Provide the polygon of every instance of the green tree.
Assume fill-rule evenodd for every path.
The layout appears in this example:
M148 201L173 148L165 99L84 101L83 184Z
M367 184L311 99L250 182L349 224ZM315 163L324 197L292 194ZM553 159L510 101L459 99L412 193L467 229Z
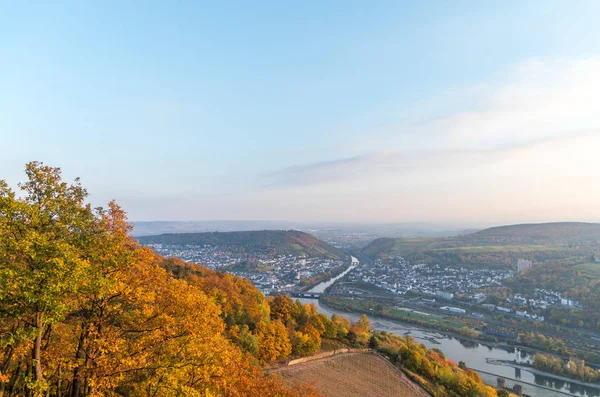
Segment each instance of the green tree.
M49 167L37 162L26 164L27 183L18 184L23 194L18 197L4 181L0 182L0 295L0 305L3 309L2 314L22 322L33 345L31 352L32 380L28 382L29 393L41 395L47 387L44 378L42 355L42 339L51 326L61 320L70 308L72 295L81 287L83 274L89 263L81 257L82 250L89 235L87 231L95 222L94 213L89 204L85 204L87 193L77 179L73 185L62 181L60 169Z
M318 316L322 323L324 327L324 331L322 334L322 336L329 339L333 339L337 337L337 328L333 321L330 318L323 314L319 314Z
M369 341L369 348L373 349L377 349L379 345L377 338L376 337L374 333L370 338Z
M293 350L294 354L301 355L309 355L315 353L319 350L321 343L321 338L318 331L311 325L307 324L300 329L296 334L294 338L293 345Z

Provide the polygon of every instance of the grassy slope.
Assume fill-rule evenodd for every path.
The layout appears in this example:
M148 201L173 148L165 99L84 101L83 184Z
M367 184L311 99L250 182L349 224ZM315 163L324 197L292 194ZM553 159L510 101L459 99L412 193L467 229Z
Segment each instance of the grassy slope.
M465 237L481 238L496 237L519 238L523 240L547 242L552 242L561 243L565 242L596 241L600 239L600 224L592 223L564 222L557 222L555 223L525 224L495 227L487 229L471 234Z
M400 372L383 358L375 354L369 353L352 353L339 355L324 359L282 368L277 371L288 385L293 385L297 382L310 384L314 386L326 397L365 397L410 396L424 397L429 395Z
M591 263L586 263L578 265L577 264L577 269L588 273L593 276L599 279L600 279L600 263L596 262L589 262Z
M427 248L434 248L436 244L445 241L441 239L423 238L417 238L405 239L401 238L397 239L389 238L379 238L370 243L362 250L365 255L374 258L382 254L390 256L403 255L414 252L423 250Z
M342 253L334 247L307 233L293 230L288 231L278 230L263 230L261 231L223 232L199 233L165 234L154 236L141 236L137 239L143 244L199 245L224 246L235 249L245 249L250 252L255 253L267 252L276 254L307 255L338 259L342 257Z

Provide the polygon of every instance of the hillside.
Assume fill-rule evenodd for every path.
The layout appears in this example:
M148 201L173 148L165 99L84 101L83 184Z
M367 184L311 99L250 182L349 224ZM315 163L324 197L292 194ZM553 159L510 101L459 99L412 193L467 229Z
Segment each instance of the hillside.
M112 201L106 209L86 205L87 192L81 185L62 182L60 170L34 162L26 165L28 181L18 185L22 191L17 194L0 179L0 380L0 396L78 396L82 397L105 396L139 397L204 396L317 397L321 394L310 386L297 383L288 388L279 376L264 375L264 368L295 358L311 356L321 351L323 345L355 348L380 347L379 351L404 370L414 373L419 384L441 391L438 396L455 395L464 389L471 395L494 396L474 373L415 343L411 339L373 331L366 315L353 323L337 314L330 317L318 312L316 305L300 303L285 295L267 298L246 279L185 262L177 258L165 258L138 244L130 235L131 227L123 210ZM291 245L310 242L320 247L314 237L297 232L255 232L248 235L263 237L240 239L244 244L265 244L264 235L274 235L279 238L266 242Z
M466 241L475 242L481 244L495 243L508 244L528 244L532 245L565 244L574 244L600 241L600 224L590 223L563 222L561 223L525 224L495 227L483 230L463 237Z
M292 386L298 382L315 386L324 397L374 397L411 396L424 397L429 396L426 392L406 377L402 372L380 356L372 353L349 353L335 356L292 366L284 367L276 371L283 379L286 384Z
M382 258L392 256L402 256L427 263L436 262L441 264L482 265L495 265L500 266L513 265L518 258L528 258L539 262L556 261L565 261L565 263L582 263L592 258L592 253L597 252L600 246L600 224L586 223L566 223L526 224L494 227L466 235L447 238L425 238L407 239L379 238L362 249L363 253L372 258Z
M218 232L247 231L262 230L283 230L296 229L303 230L304 225L299 223L280 221L137 221L133 223L133 234L135 237L144 236L152 236L169 233L195 233Z
M265 253L287 255L304 255L340 259L343 255L340 250L318 239L310 234L294 230L262 230L260 231L216 232L204 233L165 234L153 236L141 236L137 238L141 244L193 245L204 245L219 246L242 250L253 253Z
M448 240L429 238L389 238L384 237L374 240L362 249L362 252L369 257L374 259L383 256L401 256L421 250L427 247L433 247L435 243L447 241Z
M113 202L105 209L86 206L86 190L76 181L73 185L62 181L60 170L35 162L26 165L28 180L18 186L21 190L17 195L0 179L0 354L0 396L30 397L91 396L224 396L313 397L318 395L308 388L286 388L279 378L262 375L261 365L293 355L311 354L320 348L322 334L312 324L334 323L327 318L320 319L313 308L297 307L298 319L293 319L303 339L296 337L297 329L273 318L272 303L247 280L193 265L187 265L176 258L166 259L139 245L130 235L131 228L124 212Z

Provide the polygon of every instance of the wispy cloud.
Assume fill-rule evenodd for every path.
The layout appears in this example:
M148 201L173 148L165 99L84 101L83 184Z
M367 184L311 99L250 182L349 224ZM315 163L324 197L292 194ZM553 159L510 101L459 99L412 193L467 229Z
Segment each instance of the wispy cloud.
M367 121L373 128L360 121L346 127L351 131L361 131L351 135L355 138L343 143L343 148L353 154L359 154L363 151L378 151L402 147L418 149L439 148L489 148L548 137L561 136L567 131L600 128L600 113L597 98L600 91L600 56L572 60L566 59L552 60L532 59L516 64L493 79L472 85L456 87L433 98L426 98L407 106L386 106L385 111L375 112L377 120L371 115Z
M475 167L508 159L517 152L538 149L543 151L545 146L553 146L569 143L575 143L587 137L600 136L600 129L579 131L555 137L548 137L505 145L492 148L474 149L422 150L375 152L358 156L289 167L263 175L267 186L296 186L333 183L342 181L356 180L376 176L399 176L411 173L421 173L430 171L454 169L465 167Z
M467 140L481 144L512 141L519 141L557 135L566 130L595 127L600 127L600 114L597 99L600 88L600 57L580 60L563 60L553 61L531 60L517 65L502 82L495 83L481 89L480 95L476 96L477 104L470 108L454 113L435 121L426 127L448 135L455 142L463 142Z

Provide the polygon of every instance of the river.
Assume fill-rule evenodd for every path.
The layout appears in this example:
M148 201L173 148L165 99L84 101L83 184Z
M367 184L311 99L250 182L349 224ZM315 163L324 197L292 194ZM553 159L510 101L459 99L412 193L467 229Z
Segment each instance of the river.
M489 347L479 343L461 340L441 334L433 330L424 329L397 321L372 316L368 316L373 328L380 331L385 331L402 336L409 335L430 348L436 348L440 350L449 358L456 362L463 361L470 367L478 371L484 381L494 387L499 376L507 379L506 385L512 386L515 382L523 385L523 392L534 397L564 397L565 395L580 396L600 397L600 388L587 387L568 382L558 380L548 376L534 374L526 369L518 369L504 365L489 363L487 359L516 361L520 363L526 363L533 360L533 355L515 348L511 350L493 347ZM322 305L315 299L300 299L303 303L314 303L320 312L329 316L335 313L348 318L353 322L358 321L361 314L341 311ZM311 289L310 292L321 293L330 285L353 269L353 266L340 275Z
M339 279L343 277L355 268L355 266L351 266L343 272L337 276L327 281L321 283L314 287L307 292L311 293L323 293L325 289L334 283Z

